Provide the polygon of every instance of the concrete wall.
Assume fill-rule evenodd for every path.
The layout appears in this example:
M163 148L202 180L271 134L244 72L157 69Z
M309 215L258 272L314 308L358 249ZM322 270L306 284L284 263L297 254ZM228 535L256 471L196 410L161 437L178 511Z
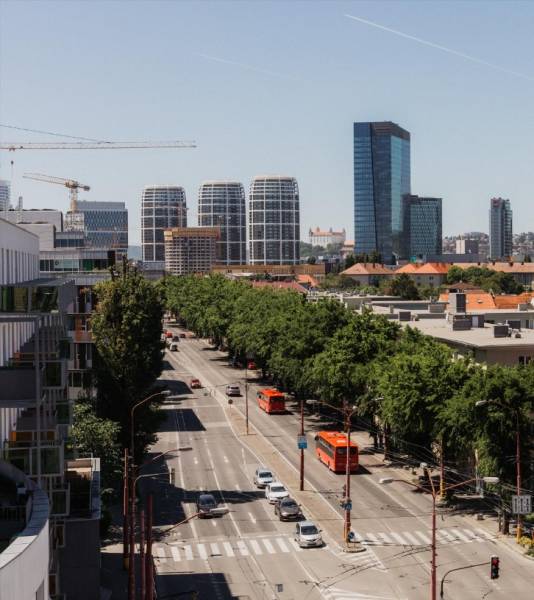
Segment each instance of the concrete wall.
M39 599L48 600L49 596L48 577L49 550L49 505L46 493L38 489L33 492L31 517L26 527L0 555L0 600L34 600Z

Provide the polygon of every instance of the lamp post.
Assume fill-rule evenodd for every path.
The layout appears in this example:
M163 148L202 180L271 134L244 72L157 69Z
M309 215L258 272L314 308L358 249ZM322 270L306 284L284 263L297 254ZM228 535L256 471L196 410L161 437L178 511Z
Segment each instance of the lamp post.
M498 400L490 399L477 401L475 404L476 407L479 407L492 404L498 406L504 410L508 410L512 409L515 414L516 426L515 438L516 446L516 455L515 459L516 469L516 493L519 497L521 494L522 483L521 462L521 449L520 426L520 409L518 408L507 407ZM516 542L519 543L522 533L522 515L517 513Z
M161 390L154 393L145 398L134 405L132 407L130 411L130 459L134 465L134 414L136 409L147 402L159 395L166 396L170 396L170 390Z
M304 450L303 446L300 450L300 483L299 487L300 491L304 491L304 463L305 459L304 454ZM301 398L300 407L300 431L301 439L305 435L304 432L304 400L305 399Z
M441 490L435 487L431 475L425 465L431 486L432 504L432 522L431 553L431 585L430 596L431 600L436 600L437 596L437 582L436 575L437 567L436 560L437 556L436 551L436 533L437 529L436 518L436 498ZM387 484L395 482L399 482L411 486L424 492L426 490L421 486L403 479L395 479L391 477L386 477L379 480L379 484ZM443 488L443 492L478 480L475 478L464 481ZM499 477L484 477L483 481L487 483L495 484L499 483Z

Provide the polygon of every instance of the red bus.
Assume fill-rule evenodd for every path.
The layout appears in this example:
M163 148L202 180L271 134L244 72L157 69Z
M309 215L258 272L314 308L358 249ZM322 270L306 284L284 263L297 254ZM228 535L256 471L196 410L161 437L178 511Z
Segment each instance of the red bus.
M347 452L347 437L345 433L329 431L321 431L315 436L316 446L316 454L319 460L328 466L329 469L337 473L346 472ZM350 446L350 471L354 472L358 470L359 463L358 456L358 446L355 442L351 441Z
M268 388L258 390L257 396L259 408L270 414L275 413L285 413L285 395L276 389Z

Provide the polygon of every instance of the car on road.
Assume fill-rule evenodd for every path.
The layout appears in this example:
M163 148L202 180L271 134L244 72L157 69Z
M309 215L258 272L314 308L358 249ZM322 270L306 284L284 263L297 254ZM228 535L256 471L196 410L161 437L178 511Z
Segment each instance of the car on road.
M274 504L274 513L279 517L280 521L295 519L301 518L302 514L300 506L294 499L290 497L283 498Z
M288 491L281 482L275 481L266 485L265 492L265 496L269 503L273 504L281 499L290 496Z
M307 547L321 547L324 543L321 534L321 529L320 531L312 521L302 521L296 524L294 538L295 542L302 548Z
M165 330L165 336L166 338L170 338L171 338L171 340L173 335L171 331L167 330L166 332Z
M226 386L226 395L229 396L240 396L241 394L239 385L235 384L230 384Z
M248 361L247 366L247 370L256 370L257 368L257 367L254 361Z
M202 386L200 380L196 378L192 378L190 381L190 388L193 389L198 389L202 388Z
M268 469L264 467L258 467L255 472L253 480L255 485L260 488L265 488L266 486L274 481L273 473Z
M175 342L171 342L169 346L169 350L172 351L178 351L178 344Z
M184 332L180 332L179 334L179 338L186 338L186 333Z
M175 334L173 334L172 339L173 342L179 342L180 338L179 335Z
M210 516L214 516L213 512L218 506L217 502L212 494L201 494L198 498L196 502L197 513L199 518L204 518Z

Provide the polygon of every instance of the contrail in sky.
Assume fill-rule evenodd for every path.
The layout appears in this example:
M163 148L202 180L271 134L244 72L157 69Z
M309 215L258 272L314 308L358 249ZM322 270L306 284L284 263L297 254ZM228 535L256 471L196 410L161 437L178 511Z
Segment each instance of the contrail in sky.
M295 78L285 74L268 70L262 69L251 65L218 57L201 53L194 53L195 55L208 60L225 64L240 67L252 71L276 77L285 79L294 80Z
M414 36L405 33L365 19L345 13L345 17L396 35L419 43L468 60L475 63L480 64L493 69L531 81L534 81L534 77L520 72L514 71L453 49L446 47L424 39Z

